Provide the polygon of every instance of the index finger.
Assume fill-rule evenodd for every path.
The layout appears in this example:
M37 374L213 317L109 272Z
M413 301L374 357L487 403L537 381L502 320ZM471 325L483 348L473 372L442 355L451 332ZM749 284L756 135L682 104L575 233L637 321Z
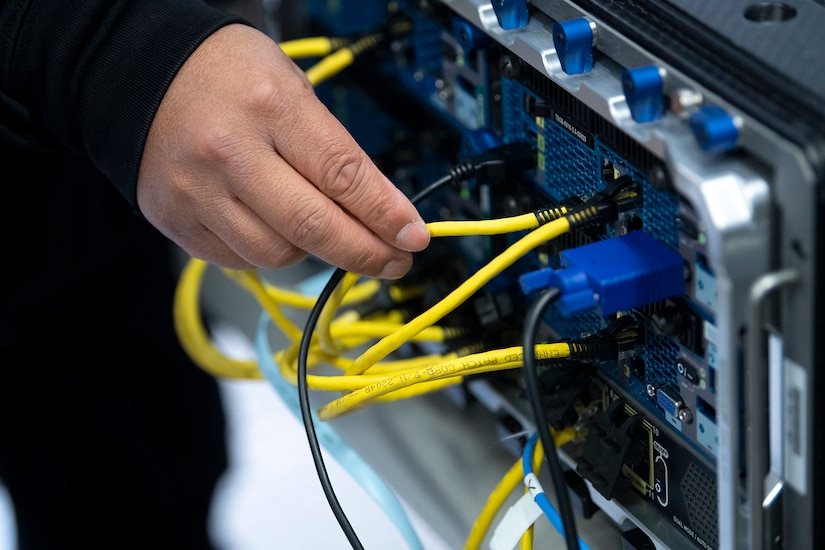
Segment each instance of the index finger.
M318 189L390 245L409 252L423 250L429 242L429 234L420 215L404 194L380 171L347 131L314 94L305 93L300 99L300 104L279 115L273 122L273 144L280 155Z

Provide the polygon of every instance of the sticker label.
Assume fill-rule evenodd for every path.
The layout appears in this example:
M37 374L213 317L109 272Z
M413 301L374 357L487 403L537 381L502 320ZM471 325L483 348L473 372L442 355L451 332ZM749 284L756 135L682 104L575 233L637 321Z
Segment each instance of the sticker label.
M553 120L574 137L592 149L594 146L594 140L592 135L581 128L571 120L563 116L557 112L553 112Z
M807 388L807 374L803 367L790 359L785 358L785 389L784 396L785 404L784 408L785 416L785 478L798 493L805 496L807 488L807 464L806 457L808 453L807 404L808 399Z

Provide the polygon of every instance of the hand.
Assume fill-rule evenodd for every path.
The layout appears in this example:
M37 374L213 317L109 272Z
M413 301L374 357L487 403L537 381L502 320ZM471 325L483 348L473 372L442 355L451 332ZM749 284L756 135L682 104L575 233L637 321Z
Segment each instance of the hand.
M333 115L320 102L300 69L264 33L242 25L228 25L209 37L183 65L164 98L151 126L141 164L137 190L138 204L144 216L164 234L194 256L223 266L242 269L254 267L276 268L295 263L309 253L333 265L368 276L397 279L407 272L412 262L411 253L426 248L430 238L423 221L409 200L382 174Z

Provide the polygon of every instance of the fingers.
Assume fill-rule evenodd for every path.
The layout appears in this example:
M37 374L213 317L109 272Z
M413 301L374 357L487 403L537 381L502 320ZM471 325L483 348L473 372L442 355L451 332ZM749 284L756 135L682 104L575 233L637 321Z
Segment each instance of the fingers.
M205 227L219 239L239 258L250 266L274 269L294 264L304 259L307 255L306 251L297 247L264 222L250 208L235 197L226 197L224 204L218 211L222 213L218 217L206 212L201 217Z
M258 172L245 172L245 184L237 190L239 200L246 205L277 234L281 235L297 248L306 251L331 264L353 272L379 278L398 278L408 271L412 263L411 254L384 241L351 214L345 211L280 157L270 153L261 152L262 159L247 165L257 167ZM232 239L230 230L226 237Z
M216 192L207 185L144 185L138 187L138 203L146 218L166 236L193 256L218 265L238 269L261 267L277 268L293 264L303 259L307 253L298 249L261 220L245 205L233 197L221 192Z
M273 146L284 159L324 194L386 242L399 249L409 251L420 251L429 243L429 235L418 212L405 196L384 176L339 122L313 94L296 98L301 104L284 103L272 119L273 128L272 132Z

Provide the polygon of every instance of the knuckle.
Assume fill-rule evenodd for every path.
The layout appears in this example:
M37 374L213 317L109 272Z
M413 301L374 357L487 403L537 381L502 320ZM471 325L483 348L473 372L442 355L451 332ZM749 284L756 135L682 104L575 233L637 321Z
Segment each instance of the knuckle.
M321 155L322 161L323 187L322 191L335 200L358 199L357 194L361 186L359 184L367 178L368 165L365 157L358 152L336 145L332 145Z
M260 116L277 120L290 114L298 112L296 108L305 102L310 96L314 97L314 91L306 79L286 79L267 74L256 80L252 85L247 88L245 100L251 110Z
M321 244L329 244L333 237L330 232L335 214L334 210L336 207L332 203L321 201L309 201L305 204L296 206L290 225L293 229L291 241L299 248L305 250L315 248Z
M241 164L238 160L245 149L242 145L244 140L238 132L230 129L224 125L219 124L198 127L193 130L191 136L192 149L195 157L211 164Z
M290 94L284 92L283 88L276 84L276 80L269 78L262 78L252 86L248 88L247 100L253 109L271 113L281 113L289 110Z

